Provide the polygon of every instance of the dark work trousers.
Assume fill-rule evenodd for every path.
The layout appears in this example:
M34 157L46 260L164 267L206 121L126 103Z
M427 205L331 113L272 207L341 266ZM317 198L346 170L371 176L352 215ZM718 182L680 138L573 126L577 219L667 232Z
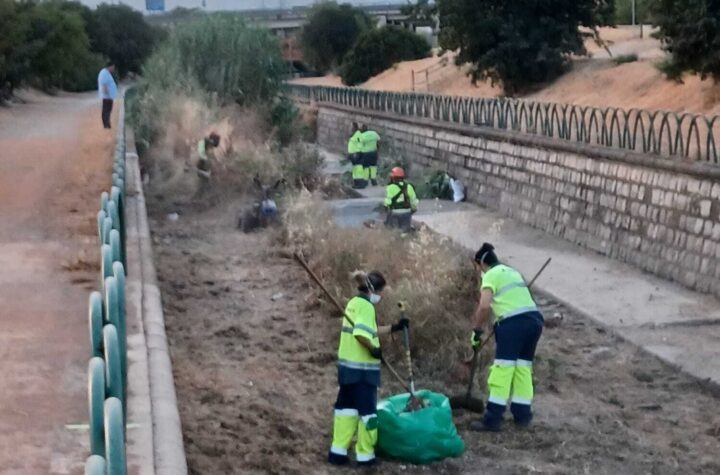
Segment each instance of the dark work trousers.
M536 310L501 320L495 327L496 351L495 360L488 379L489 398L484 419L485 426L492 429L499 429L508 398L512 402L511 411L516 422L526 426L532 418L531 403L533 391L532 378L532 366L538 341L542 332L544 320L542 314Z
M109 129L111 128L111 121L110 121L113 105L113 99L102 99L102 120L104 128Z

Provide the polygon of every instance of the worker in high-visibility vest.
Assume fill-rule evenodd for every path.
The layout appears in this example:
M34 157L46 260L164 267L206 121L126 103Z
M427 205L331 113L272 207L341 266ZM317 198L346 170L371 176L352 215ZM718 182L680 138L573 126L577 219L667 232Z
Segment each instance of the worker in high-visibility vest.
M390 179L390 183L386 188L386 197L384 201L384 205L386 210L386 220L385 224L389 227L399 228L405 230L411 230L412 216L417 210L419 202L414 187L411 183L407 182L404 169L400 167L395 167L391 170Z
M362 133L356 121L352 123L352 135L348 141L347 148L348 159L352 166L352 170L353 188L365 188L367 185L362 157L362 144L361 139Z
M474 262L476 269L482 274L481 295L474 316L475 327L471 335L471 343L474 348L479 348L482 331L492 316L494 320L496 346L495 359L488 376L488 387L489 395L484 418L471 424L470 428L474 430L495 432L500 431L503 415L508 403L515 422L518 426L527 427L533 418L531 406L534 393L532 374L532 366L537 344L542 332L544 320L536 305L523 277L518 271L500 262L491 244L485 242L475 255Z
M374 271L369 273L357 272L354 276L358 283L358 295L349 301L345 310L347 318L343 318L338 353L338 380L340 388L335 405L332 443L328 457L328 462L335 465L343 465L349 463L348 450L357 432L355 451L358 465L372 465L375 461L375 447L377 440L377 392L380 381L380 369L382 358L379 335L400 331L409 326L408 318L402 318L392 325L377 326L375 307L380 301L382 293L386 285L385 279L381 273Z
M217 133L213 132L199 140L197 145L198 159L196 166L197 174L206 179L210 179L210 164L207 152L211 149L218 147L220 143L220 137Z
M375 130L368 129L367 125L363 124L361 128L362 134L360 138L361 142L365 179L369 181L373 186L377 185L378 154L380 138L379 134Z

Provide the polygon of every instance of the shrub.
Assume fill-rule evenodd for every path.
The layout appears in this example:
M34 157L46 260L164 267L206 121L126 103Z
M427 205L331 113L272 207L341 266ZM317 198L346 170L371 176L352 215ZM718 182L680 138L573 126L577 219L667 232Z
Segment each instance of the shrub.
M413 237L403 236L399 233L382 229L342 229L334 226L332 213L321 200L307 195L301 195L294 200L284 219L284 228L278 238L280 243L294 251L301 251L333 294L345 301L357 293L350 273L356 270L380 270L388 280L388 287L378 308L379 324L393 323L398 318L397 301L407 301L407 312L412 321L413 355L425 381L435 380L440 385L453 380L462 366L459 362L463 356L467 333L471 325L470 319L477 297L477 279L469 263L469 252L459 248L447 238L441 237L424 228ZM392 346L383 349L392 355ZM333 315L338 313L328 306ZM321 293L316 295L325 300Z
M361 10L353 7L349 4L338 5L332 1L314 6L310 12L300 34L300 42L305 60L319 72L324 73L338 66L361 34L373 28L373 20Z
M284 66L276 39L266 30L248 26L237 15L222 14L203 17L173 31L148 59L143 68L143 76L137 86L137 95L129 106L128 114L135 128L138 140L147 146L155 138L168 116L169 105L179 97L185 97L206 105L208 111L231 103L250 105L269 102L275 97L280 87Z
M344 83L351 86L361 83L387 69L397 62L408 60L413 60L428 57L431 53L430 45L421 37L410 31L392 26L370 31L364 34L359 38L357 43L346 56L341 67L340 72Z
M97 58L90 53L88 36L85 31L85 22L79 13L64 10L60 2L44 2L33 6L28 12L29 31L27 38L30 50L30 73L34 82L40 87L46 90L57 88L78 91L95 84L94 80L99 70L88 71L87 63L97 65Z
M653 3L653 20L659 29L657 36L662 41L664 49L669 53L670 57L662 64L661 69L670 79L681 80L683 73L688 72L699 74L701 78L711 77L717 82L720 78L720 57L718 53L718 46L720 42L720 3L690 0L659 0Z
M274 102L271 109L271 123L275 129L275 134L278 144L282 147L289 145L294 140L298 138L300 125L299 112L293 101L285 96L279 96Z
M613 60L616 64L620 65L621 64L629 63L638 61L638 55L634 53L630 54L626 54L617 56L613 58Z
M123 77L129 72L139 73L143 63L150 54L157 40L162 35L161 30L151 27L145 20L142 14L125 5L116 5L102 4L97 7L88 23L88 32L92 50L115 62L119 76Z
M26 15L23 15L21 8L14 0L0 0L0 47L0 102L8 98L14 88L20 85L27 76L29 57L30 52L26 41L29 28Z
M580 25L593 28L606 22L608 6L612 3L604 0L547 0L539 2L509 1L503 0L438 0L438 6L441 25L440 46L448 50L460 50L455 60L459 64L472 64L470 73L473 81L489 79L494 83L501 83L506 94L512 95L527 89L534 85L555 79L565 71L572 55L586 54L582 35L578 29Z

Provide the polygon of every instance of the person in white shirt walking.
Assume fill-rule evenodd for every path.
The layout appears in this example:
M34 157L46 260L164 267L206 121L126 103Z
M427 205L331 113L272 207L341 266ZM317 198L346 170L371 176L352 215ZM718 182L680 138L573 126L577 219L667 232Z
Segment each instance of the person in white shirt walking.
M113 72L115 71L115 66L112 61L108 61L105 68L101 70L98 76L98 90L99 96L102 101L102 121L105 129L111 129L111 122L110 120L113 106L113 102L117 93L117 85L113 76Z

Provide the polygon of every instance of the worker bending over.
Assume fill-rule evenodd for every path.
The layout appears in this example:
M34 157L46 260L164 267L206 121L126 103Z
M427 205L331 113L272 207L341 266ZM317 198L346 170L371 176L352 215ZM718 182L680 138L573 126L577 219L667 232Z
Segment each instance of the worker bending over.
M207 179L210 179L210 166L209 159L207 152L214 148L218 147L220 143L220 136L212 131L208 136L201 138L197 145L198 159L196 166L196 170L199 175Z
M482 277L480 300L474 315L474 328L471 338L472 347L479 348L482 331L493 313L494 318L496 349L495 359L490 371L488 381L489 398L483 420L472 423L470 427L473 430L499 432L504 412L509 400L512 414L516 424L526 428L532 420L531 405L534 393L532 375L532 365L537 344L542 332L544 320L536 305L524 279L518 271L500 263L491 244L485 242L475 255L474 261L475 267Z
M378 327L376 319L375 305L379 303L386 284L384 277L377 270L367 274L358 271L354 276L358 283L358 295L348 302L342 324L338 354L338 380L340 388L335 405L333 435L332 445L328 457L329 463L339 465L349 463L348 450L357 431L357 439L355 449L358 465L372 465L375 461L374 449L377 441L377 419L376 412L378 387L380 383L380 368L382 357L378 335L401 331L409 325L408 319L402 317L396 324Z
M374 187L377 183L378 154L380 137L378 133L373 130L369 130L365 124L361 127L361 142L365 179L369 181Z
M386 197L384 203L386 210L386 225L390 227L394 227L406 230L411 230L412 213L416 213L419 201L413 185L406 181L405 172L403 168L399 167L395 167L391 170L390 179L390 183L386 188Z
M362 133L357 123L358 122L352 122L352 134L348 142L347 148L348 158L352 166L352 170L353 188L358 189L365 188L368 184L365 175L362 153L362 144L361 139Z

